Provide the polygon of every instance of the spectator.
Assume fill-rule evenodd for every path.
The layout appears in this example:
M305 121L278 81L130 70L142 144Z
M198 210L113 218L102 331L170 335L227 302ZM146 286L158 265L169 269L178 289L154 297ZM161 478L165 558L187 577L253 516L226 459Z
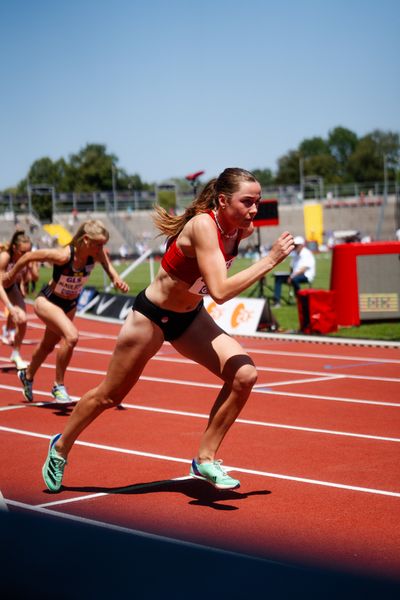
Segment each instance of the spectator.
M274 293L274 303L273 308L280 308L281 288L283 283L287 283L292 286L296 297L302 283L312 283L315 276L315 259L313 254L305 245L305 239L301 236L296 236L294 239L294 243L295 247L292 256L291 269L290 274L285 281L283 278L275 278Z

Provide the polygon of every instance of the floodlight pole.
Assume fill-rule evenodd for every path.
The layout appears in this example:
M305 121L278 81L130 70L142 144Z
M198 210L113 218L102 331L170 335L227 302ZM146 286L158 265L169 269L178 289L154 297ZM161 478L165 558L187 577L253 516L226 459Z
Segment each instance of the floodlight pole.
M112 183L113 203L113 210L115 214L117 211L117 203L116 184L116 169L113 163L111 168L112 172Z
M387 202L388 196L388 181L387 164L388 156L386 153L383 158L384 176L384 194L383 201L381 207L379 220L377 226L376 235L376 239L380 241L382 227L384 218L384 214Z

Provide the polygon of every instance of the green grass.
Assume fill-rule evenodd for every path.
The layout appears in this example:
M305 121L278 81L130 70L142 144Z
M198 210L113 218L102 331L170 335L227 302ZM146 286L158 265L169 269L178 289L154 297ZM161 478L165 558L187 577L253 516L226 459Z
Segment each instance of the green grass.
M363 323L358 327L352 327L340 328L338 332L329 335L333 337L339 337L393 341L400 341L400 321L392 321L367 322ZM288 332L294 332L299 330L299 322L297 304L288 305L282 302L281 308L272 310L278 322L280 330ZM327 253L316 254L316 275L312 288L318 289L329 290L330 286L331 254ZM130 287L129 294L135 295L150 283L150 273L149 262L146 261L140 265L125 278ZM96 265L89 280L88 284L102 291L110 282L100 266ZM53 268L41 267L37 289L39 290L43 284L49 282ZM241 258L234 262L230 272L232 274L245 268L253 262L249 259ZM264 288L264 296L272 298L273 283L274 279L271 273L266 279L266 284ZM260 288L258 283L247 290L241 296L249 296L258 297ZM289 258L276 268L278 270L289 270ZM119 273L126 269L130 263L114 265ZM156 260L153 267L157 273L159 264Z

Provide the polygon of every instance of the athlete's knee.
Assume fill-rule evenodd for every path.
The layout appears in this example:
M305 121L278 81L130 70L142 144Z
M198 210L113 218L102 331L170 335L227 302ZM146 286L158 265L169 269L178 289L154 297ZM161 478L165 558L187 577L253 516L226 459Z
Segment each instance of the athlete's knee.
M256 369L254 365L250 364L247 364L240 367L237 371L234 378L233 384L233 388L237 391L247 391L253 387L257 381L258 374Z
M24 326L26 326L27 322L27 315L22 309L19 313L18 325L19 327Z
M103 382L93 390L93 396L98 406L103 410L110 408L113 408L121 403L125 395L117 389L107 389Z
M71 330L65 337L64 339L67 346L71 348L74 348L78 342L79 338L79 334L78 330L74 329L76 330Z
M97 397L97 401L100 407L105 410L110 408L114 408L120 404L121 404L122 400L123 400L123 396L116 394L109 394L105 395L100 395Z

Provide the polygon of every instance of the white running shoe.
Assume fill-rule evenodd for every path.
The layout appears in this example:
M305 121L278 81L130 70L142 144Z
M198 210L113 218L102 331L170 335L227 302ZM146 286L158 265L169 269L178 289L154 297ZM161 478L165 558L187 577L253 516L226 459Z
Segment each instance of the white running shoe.
M18 351L14 350L11 355L10 358L11 361L14 362L18 371L26 369L28 367L28 363L22 359L21 355Z
M8 330L5 324L4 326L3 324L1 338L2 343L6 345L10 345L9 331Z

